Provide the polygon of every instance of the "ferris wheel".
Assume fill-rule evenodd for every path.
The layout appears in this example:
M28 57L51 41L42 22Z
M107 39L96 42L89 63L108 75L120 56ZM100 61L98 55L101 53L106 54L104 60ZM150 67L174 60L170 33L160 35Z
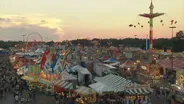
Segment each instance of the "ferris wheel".
M28 50L36 45L37 43L42 42L43 42L43 38L40 34L36 32L31 32L33 33L28 34L26 38L26 48L25 46L26 50Z

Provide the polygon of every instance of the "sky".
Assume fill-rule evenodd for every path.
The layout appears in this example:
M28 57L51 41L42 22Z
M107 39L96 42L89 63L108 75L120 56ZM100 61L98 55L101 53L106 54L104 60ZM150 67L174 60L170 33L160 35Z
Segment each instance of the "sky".
M0 40L23 40L22 35L26 35L25 40L29 41L33 40L37 40L52 41L50 40L59 41L77 39L85 38L89 39L96 38L123 38L134 37L135 34L139 38L145 38L149 33L149 28L148 19L137 15L144 13L149 13L150 0L1 0L0 7ZM173 33L175 33L180 30L184 30L184 0L153 0L154 12L162 12L166 14L154 19L154 32L153 38L170 38L172 34L171 33L171 29L169 29L171 19L177 21L176 28ZM137 26L136 28L129 27L129 24L133 24ZM138 24L138 22L145 27L141 28ZM164 27L160 21L163 20Z

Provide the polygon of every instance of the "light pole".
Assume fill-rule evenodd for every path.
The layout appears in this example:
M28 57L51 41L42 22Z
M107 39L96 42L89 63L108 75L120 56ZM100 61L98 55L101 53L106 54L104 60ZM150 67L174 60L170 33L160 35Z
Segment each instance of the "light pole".
M27 35L22 35L23 39L23 45L24 48L25 41L25 36ZM25 49L23 48L24 50L23 51L25 56Z
M170 26L172 27L168 27L172 29L172 37L173 39L174 29L175 27L176 29L176 26Z
M23 43L25 40L25 36L27 35L22 35L23 39Z
M173 40L174 28L175 30L176 26L170 26L172 27L168 27L172 29L172 42L171 55L172 53L171 58L172 56L171 60L172 62L171 61L171 66L172 70L174 70L173 66L174 68L173 63Z

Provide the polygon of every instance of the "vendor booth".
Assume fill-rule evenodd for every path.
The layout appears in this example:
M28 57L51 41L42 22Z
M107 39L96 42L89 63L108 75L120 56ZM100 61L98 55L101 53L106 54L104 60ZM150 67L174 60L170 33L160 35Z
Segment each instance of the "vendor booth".
M76 102L80 104L86 104L87 102L90 103L95 103L96 101L96 92L90 88L82 86L81 86L74 91L81 96L79 97L81 98L76 99Z
M172 84L171 87L172 90L171 91L174 98L174 100L175 100L183 104L184 102L184 88L183 87L178 85Z
M72 90L76 88L77 80L77 78L76 78L70 74L66 71L64 71L61 73L60 74L58 78L59 80L54 84L54 88L55 92L60 93L64 91L65 90Z
M78 82L83 83L83 81L86 85L88 83L89 84L92 80L92 74L85 68L82 67L77 70L78 72Z
M42 79L41 79L37 82L39 82L38 87L39 87L41 92L45 92L44 93L53 95L54 93L54 82L48 80Z
M28 86L29 86L29 90L35 89L37 86L39 78L37 77L24 76L20 78L26 81Z

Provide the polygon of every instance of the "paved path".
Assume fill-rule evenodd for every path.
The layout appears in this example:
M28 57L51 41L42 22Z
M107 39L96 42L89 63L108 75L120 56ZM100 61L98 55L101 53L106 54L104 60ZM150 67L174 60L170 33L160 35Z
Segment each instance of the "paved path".
M37 92L35 101L32 102L32 104L55 104L55 101L53 96L47 96L46 94L38 93ZM0 104L14 104L14 101L13 94L8 94L5 98L1 99L0 100ZM28 97L28 91L24 91L23 94L23 96Z

